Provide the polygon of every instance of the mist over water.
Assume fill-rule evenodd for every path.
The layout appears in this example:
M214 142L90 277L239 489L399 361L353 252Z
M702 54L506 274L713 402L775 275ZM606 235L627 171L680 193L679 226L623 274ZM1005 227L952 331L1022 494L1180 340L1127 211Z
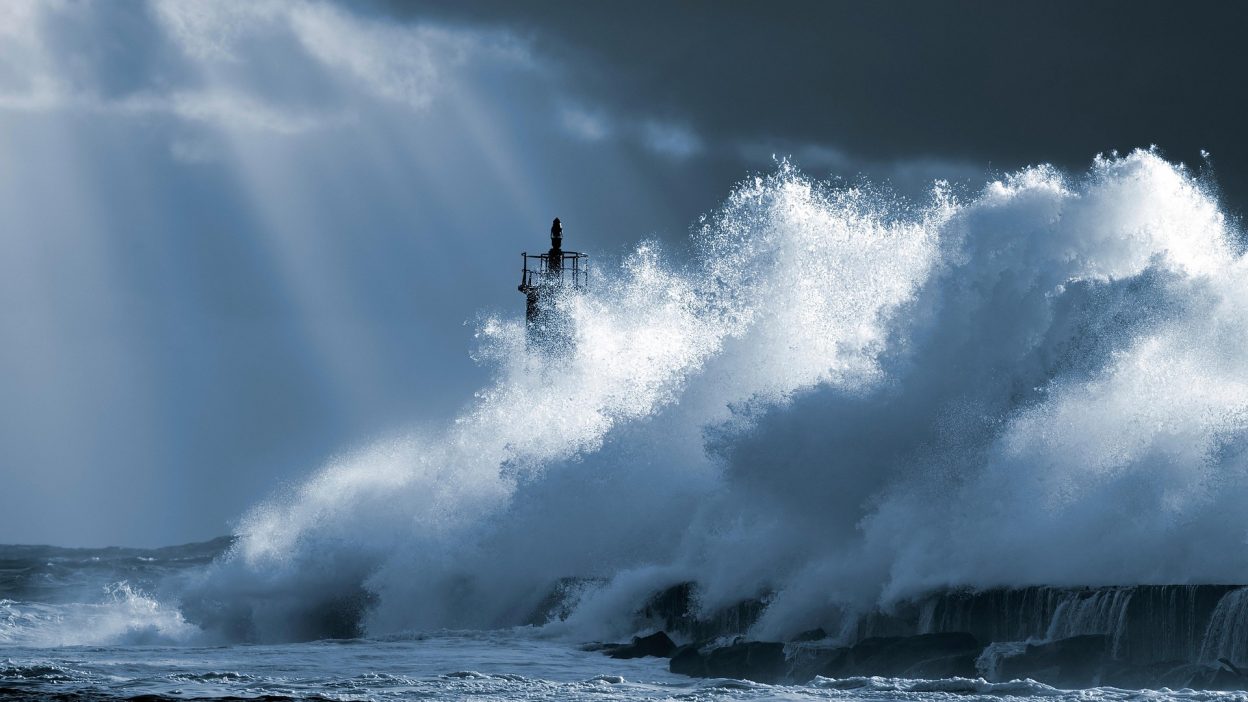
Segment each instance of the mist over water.
M1248 460L1248 276L1239 241L1210 190L1183 167L1142 151L1097 161L1085 175L1035 167L989 182L978 192L956 193L938 182L925 202L909 202L880 189L818 182L784 162L773 173L746 181L695 228L691 263L677 264L655 243L642 243L616 268L595 268L591 292L558 300L575 343L562 355L526 350L519 314L481 320L476 354L496 375L453 420L337 457L299 487L259 505L243 520L233 552L195 577L182 595L183 614L215 637L269 641L415 629L496 627L523 623L560 577L601 578L551 631L584 640L630 634L632 609L656 588L696 579L705 609L774 591L756 633L774 637L834 622L839 612L889 603L948 586L1248 583Z

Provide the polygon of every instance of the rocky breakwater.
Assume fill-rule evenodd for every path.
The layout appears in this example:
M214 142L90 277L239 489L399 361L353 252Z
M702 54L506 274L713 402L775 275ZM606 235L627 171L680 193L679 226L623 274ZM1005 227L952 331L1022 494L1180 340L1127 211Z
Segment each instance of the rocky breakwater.
M696 609L697 585L683 582L653 595L635 611L638 627L660 632L608 650L669 657L672 672L699 677L739 678L768 683L805 683L819 676L838 679L874 676L919 679L980 678L994 682L1028 679L1063 688L1103 687L1248 690L1248 587L1214 585L1109 587L1105 588L1027 588L940 592L882 610L842 618L841 635L830 636L820 627L779 640L750 640L750 630L767 606L768 597L755 598L706 614Z

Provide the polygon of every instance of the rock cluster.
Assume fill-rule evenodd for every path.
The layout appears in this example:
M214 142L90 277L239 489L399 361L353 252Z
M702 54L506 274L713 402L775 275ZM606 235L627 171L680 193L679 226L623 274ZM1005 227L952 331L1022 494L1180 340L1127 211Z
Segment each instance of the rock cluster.
M995 671L985 670L984 646L969 633L962 632L867 638L852 646L833 646L816 643L735 640L729 643L709 642L677 646L664 631L637 638L630 644L610 644L594 647L615 658L668 657L671 672L695 677L744 679L767 684L804 684L818 677L839 679L871 676L917 679L977 678L986 676L1002 681L1029 679L1060 688L1081 688L1105 685L1131 689L1168 687L1173 689L1248 690L1248 675L1224 659L1213 665L1178 661L1144 666L1120 662L1107 655L1106 636L1089 635L1027 645L997 658Z
M1022 640L999 637L1045 626L1044 615L1052 618L1059 605L1082 606L1093 616L1101 612L1122 613L1116 620L1141 628L1160 625L1148 619L1153 609L1159 618L1185 616L1193 621L1189 629L1215 616L1215 604L1233 589L1223 586L1192 586L1176 591L1192 603L1175 613L1152 607L1148 599L1182 600L1161 588L1136 588L1128 594L1144 603L1135 606L1121 589L1104 591L1037 589L1019 593L947 594L934 610L944 627L957 620L974 625L975 631L941 631L913 634L914 623L893 614L864 617L853 645L833 644L824 629L811 629L784 641L749 640L744 636L767 605L765 597L755 598L705 614L695 614L696 589L692 583L680 583L655 594L638 609L638 621L661 630L627 644L600 645L596 648L616 658L651 656L670 658L671 672L697 677L745 679L761 683L803 684L820 677L841 679L872 676L926 680L961 678L995 681L1032 680L1063 689L1094 687L1248 690L1248 673L1224 657L1212 662L1190 654L1197 640L1148 641L1102 634L1079 634L1050 639L1029 634ZM992 614L997 599L1011 605L1016 598L1021 606ZM674 639L694 642L678 646Z

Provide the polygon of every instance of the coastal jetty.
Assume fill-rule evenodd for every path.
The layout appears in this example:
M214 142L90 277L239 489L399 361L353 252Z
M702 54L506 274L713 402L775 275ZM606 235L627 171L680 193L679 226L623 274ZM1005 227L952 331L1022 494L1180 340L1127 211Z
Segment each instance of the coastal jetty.
M756 640L750 633L771 599L767 594L710 612L700 611L697 584L685 582L661 590L639 605L635 613L638 632L661 632L677 644L668 655L672 672L694 676L748 679L758 682L804 684L818 677L846 680L876 676L928 680L958 678L994 683L1028 679L1060 688L1111 686L1132 689L1149 688L1248 689L1248 587L1237 585L1149 585L1094 587L1031 587L941 591L864 613L844 613L837 627L828 622L811 622L810 628L776 640ZM636 650L659 635L640 636L622 650Z

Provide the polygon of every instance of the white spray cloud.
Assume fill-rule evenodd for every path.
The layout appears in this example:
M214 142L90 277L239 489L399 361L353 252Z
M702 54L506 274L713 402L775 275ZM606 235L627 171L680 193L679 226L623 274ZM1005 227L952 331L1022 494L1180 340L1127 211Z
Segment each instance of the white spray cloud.
M601 271L593 293L561 300L578 343L566 358L525 352L520 325L493 319L483 325L483 359L499 364L497 380L449 427L336 461L291 497L261 506L246 522L236 557L220 566L200 596L217 601L243 601L260 638L289 636L343 601L369 601L368 630L520 623L558 576L604 577L610 584L586 596L564 628L577 636L621 635L640 594L688 578L699 580L708 609L769 590L777 593L757 632L772 636L833 619L836 612L952 586L1210 581L1237 582L1248 576L1247 524L1239 507L1248 489L1248 365L1239 351L1248 337L1248 287L1221 210L1187 173L1147 151L1095 162L1090 175L1074 179L1049 168L1022 170L960 203L938 186L929 203L914 207L872 191L824 187L789 169L742 184L697 235L699 259L688 269L673 270L653 243L642 245L617 274Z

